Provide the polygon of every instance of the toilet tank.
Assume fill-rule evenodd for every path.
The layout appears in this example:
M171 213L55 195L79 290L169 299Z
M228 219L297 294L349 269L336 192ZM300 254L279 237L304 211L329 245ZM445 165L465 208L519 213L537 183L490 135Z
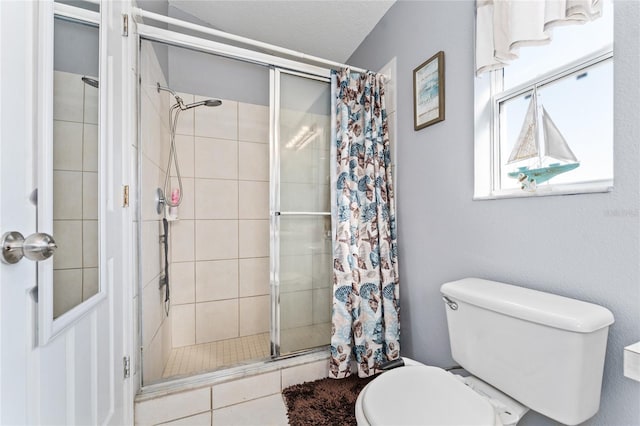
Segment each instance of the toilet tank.
M453 359L470 373L497 388L532 409L564 424L575 425L593 416L599 409L601 388L608 330L614 319L612 313L606 308L582 301L502 283L475 278L468 278L443 284L441 293L452 302L445 305Z

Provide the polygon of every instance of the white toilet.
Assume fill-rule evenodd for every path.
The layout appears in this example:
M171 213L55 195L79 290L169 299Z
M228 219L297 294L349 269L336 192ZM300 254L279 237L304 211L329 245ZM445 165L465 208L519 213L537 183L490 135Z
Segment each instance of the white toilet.
M604 307L564 297L506 284L474 278L468 278L442 285L441 290L446 307L449 334L453 359L474 376L462 377L436 367L427 366L405 358L405 365L382 373L362 390L356 402L357 425L504 425L515 425L530 408L564 424L575 425L593 416L599 409L601 386L608 331L614 320L612 313Z

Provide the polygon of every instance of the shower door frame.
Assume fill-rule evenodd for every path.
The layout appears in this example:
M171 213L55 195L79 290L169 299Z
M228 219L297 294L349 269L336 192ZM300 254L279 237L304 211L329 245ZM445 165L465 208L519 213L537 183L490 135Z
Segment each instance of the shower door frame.
M279 165L279 155L273 151L279 140L279 74L284 73L326 82L330 84L330 69L283 58L197 37L144 24L135 21L135 45L137 49L137 81L140 70L140 48L142 40L162 43L166 45L183 48L265 66L270 68L270 169L270 271L271 323L270 328L271 358L267 360L257 360L250 365L259 366L298 355L325 352L325 347L315 347L280 356L280 336L279 263L279 241L274 239L278 229L280 212L274 209L276 205L279 209L279 169L277 173L278 181L277 204L273 204L274 191L272 187L274 183L273 176L275 164ZM246 365L240 365L181 378L164 380L146 386L143 381L143 374L139 374L139 391L151 392L171 386L177 386L194 383L194 377L199 378L195 381L204 381L220 377L243 376ZM137 122L140 123L140 87L137 89ZM138 297L138 323L142 325L142 300ZM138 265L137 278L139 295L142 289L141 269ZM140 326L138 336L140 350L142 350L142 326ZM141 236L139 227L138 232L138 253L140 253ZM138 126L138 144L141 140L142 129ZM139 353L140 371L142 371L142 355ZM138 167L138 182L141 182L141 171ZM140 185L138 184L137 200L140 200ZM140 216L140 205L136 216Z
M331 212L323 212L281 211L280 196L280 145L281 139L280 134L281 122L280 118L281 100L281 75L284 74L324 82L330 84L330 78L310 74L302 72L284 69L271 66L270 71L270 179L269 185L270 189L270 290L271 300L271 357L277 359L281 357L281 339L280 278L280 216L330 216ZM284 356L293 356L317 350L317 346L288 353Z

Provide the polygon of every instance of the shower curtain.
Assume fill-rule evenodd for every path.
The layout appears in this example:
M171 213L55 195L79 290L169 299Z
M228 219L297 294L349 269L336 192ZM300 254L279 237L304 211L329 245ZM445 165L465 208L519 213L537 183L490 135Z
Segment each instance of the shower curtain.
M392 184L389 139L384 97L384 76L371 73L352 73L348 68L340 72L332 71L332 138L331 156L335 166L332 172L333 274L333 296L330 377L343 378L351 374L351 364L354 359L360 377L367 377L379 372L381 363L399 358L399 298L395 206Z

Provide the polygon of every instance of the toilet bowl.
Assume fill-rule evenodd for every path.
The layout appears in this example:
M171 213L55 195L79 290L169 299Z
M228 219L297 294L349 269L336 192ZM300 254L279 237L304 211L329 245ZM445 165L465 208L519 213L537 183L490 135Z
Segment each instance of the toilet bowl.
M440 368L426 365L405 358L405 367L400 367L383 373L364 388L358 396L355 409L358 426L373 425L423 425L444 426L449 425L482 426L514 426L528 410L526 407L494 388L474 377L465 377L450 373Z

